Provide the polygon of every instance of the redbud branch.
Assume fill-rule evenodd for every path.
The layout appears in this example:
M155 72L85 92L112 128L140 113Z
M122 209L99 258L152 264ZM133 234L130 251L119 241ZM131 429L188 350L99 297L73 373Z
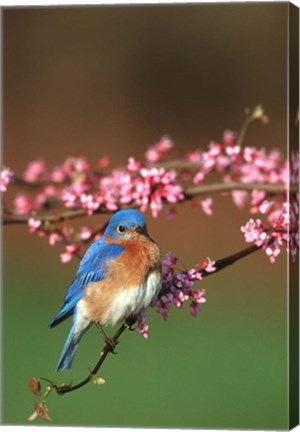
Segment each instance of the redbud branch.
M263 191L273 195L278 194L285 194L287 191L284 184L264 184L229 182L231 183L219 183L189 187L184 190L184 195L187 200L191 199L194 197L208 193L229 192L235 190L246 190L250 191L255 189ZM41 214L34 217L43 222L51 222L56 223L64 221L88 216L86 209L70 209L58 211L52 214ZM3 225L14 224L27 224L32 215L18 215L11 211L6 210L3 216L2 223ZM92 214L103 214L112 213L112 212L104 208L100 208ZM294 194L298 191L297 186L291 186L289 192ZM131 207L134 205L131 202ZM120 205L119 209L121 209Z
M265 184L245 183L231 182L229 183L218 183L207 185L201 185L187 188L185 191L186 198L191 198L195 196L204 194L208 193L221 192L229 192L235 190L248 190L246 191L257 190L264 191L270 194L284 194L288 192L284 184ZM295 185L289 188L290 193L296 193L298 189Z
M58 211L53 214L43 214L35 216L35 218L43 222L48 222L57 223L62 222L66 220L69 220L83 217L88 216L86 209L74 209L70 210ZM5 212L3 216L2 225L12 224L27 224L32 215L18 215L12 212ZM108 210L102 209L99 211L95 211L94 214L98 214L100 213L104 214L110 213Z
M227 267L234 264L234 263L252 253L260 249L261 247L262 246L253 245L247 248L246 248L239 252L221 259L217 260L215 263L216 270L213 272L208 272L205 270L201 269L200 272L204 278L205 277L206 277L217 272L222 270Z
M109 353L113 351L110 343L106 343L100 355L98 362L86 378L74 385L70 384L63 384L59 386L54 382L46 378L40 378L50 383L51 387L55 389L58 395L62 395L78 389L89 383L95 376L98 372L102 366ZM215 263L216 270L213 272L208 272L202 269L200 271L204 277L206 277L214 274L233 264L237 261L250 254L260 249L260 247L253 245L239 252L221 259L217 260ZM116 343L118 342L120 337L123 333L128 327L128 325L124 323L120 327L114 335L112 339ZM162 290L160 296L166 293L166 291Z

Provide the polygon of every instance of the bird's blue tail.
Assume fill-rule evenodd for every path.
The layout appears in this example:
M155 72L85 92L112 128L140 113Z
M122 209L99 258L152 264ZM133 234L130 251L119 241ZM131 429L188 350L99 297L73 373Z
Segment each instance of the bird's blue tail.
M67 340L64 347L58 363L56 369L58 371L65 371L70 369L77 349L81 340L82 337L89 326L88 326L78 333L77 331L75 334L75 327L76 329L75 322L72 327Z

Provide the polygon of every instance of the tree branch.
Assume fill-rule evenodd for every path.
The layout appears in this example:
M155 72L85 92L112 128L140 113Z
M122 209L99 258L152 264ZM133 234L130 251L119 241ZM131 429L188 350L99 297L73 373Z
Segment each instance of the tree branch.
M281 183L277 184L265 184L247 183L231 182L229 183L218 183L206 185L201 185L187 188L185 191L186 198L192 198L195 196L204 194L208 193L225 192L229 192L235 190L243 190L248 191L257 190L264 191L271 194L284 194L288 192L284 184ZM296 193L298 189L293 186L288 190L292 193Z
M217 260L215 263L216 270L213 272L208 272L205 270L199 270L203 277L205 277L215 274L215 273L220 271L229 266L232 265L239 260L247 256L260 249L261 249L261 246L253 245L247 248L246 248L239 252L221 259Z
M209 193L228 192L235 190L244 190L249 191L257 189L258 190L265 191L272 195L288 193L287 192L285 185L281 183L275 184L264 184L231 182L229 183L218 183L189 187L184 190L185 199L189 200L197 196ZM88 216L86 209L64 209L51 214L43 214L37 215L34 217L43 222L51 222L56 223L64 221ZM3 216L2 223L3 225L16 224L27 224L32 215L18 215L11 211L5 210ZM100 208L92 214L95 215L113 213L105 208ZM296 193L298 189L295 185L289 188L289 193Z
M106 343L100 355L98 362L86 378L74 385L70 384L57 385L54 381L52 381L47 378L40 378L50 383L51 387L55 389L58 395L62 395L78 389L89 383L93 379L100 369L108 355L112 350L111 344ZM260 249L260 247L253 245L239 252L221 259L217 260L215 263L216 270L213 272L208 272L205 270L200 270L204 278L216 273L233 264L239 260L256 251ZM123 323L114 335L112 339L116 343L118 343L120 337L123 333L129 326L127 324ZM163 289L159 295L161 296L166 293ZM133 321L129 324L133 325Z
M2 223L3 225L14 224L28 224L29 218L34 217L43 222L47 222L58 223L67 220L75 219L88 216L86 209L73 209L71 210L56 211L54 214L42 214L34 216L32 215L18 215L12 212L5 211L3 216ZM111 213L110 211L105 209L100 209L102 210L95 211L94 214L106 214Z

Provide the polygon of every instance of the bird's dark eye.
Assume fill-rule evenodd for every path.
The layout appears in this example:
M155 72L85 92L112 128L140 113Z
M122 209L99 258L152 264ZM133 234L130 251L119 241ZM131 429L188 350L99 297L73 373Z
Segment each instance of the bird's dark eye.
M117 228L118 232L123 233L126 229L123 225L119 225Z

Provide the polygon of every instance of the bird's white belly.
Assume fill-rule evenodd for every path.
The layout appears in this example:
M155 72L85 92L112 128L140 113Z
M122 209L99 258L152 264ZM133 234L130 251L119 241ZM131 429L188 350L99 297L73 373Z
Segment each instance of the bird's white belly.
M147 308L150 304L155 302L161 287L161 274L156 271L151 273L150 273L144 285L128 287L122 287L102 316L100 322L102 324L107 324L114 325L118 322L125 320L131 315L137 315Z

